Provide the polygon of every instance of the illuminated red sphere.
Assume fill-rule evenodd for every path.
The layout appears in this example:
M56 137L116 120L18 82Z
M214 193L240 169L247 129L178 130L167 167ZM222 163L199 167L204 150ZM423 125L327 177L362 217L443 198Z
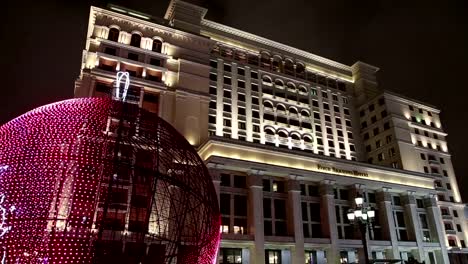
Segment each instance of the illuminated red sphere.
M41 107L27 113L0 127L0 263L210 263L214 263L219 241L219 211L215 190L205 165L191 146L173 127L154 114L141 109L136 105L114 101L106 98L82 98L63 101Z

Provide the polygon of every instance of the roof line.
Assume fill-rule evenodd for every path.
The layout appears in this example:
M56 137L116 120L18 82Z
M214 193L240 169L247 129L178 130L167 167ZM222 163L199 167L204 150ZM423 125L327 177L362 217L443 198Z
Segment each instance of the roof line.
M311 53L290 46L274 41L270 40L266 38L231 27L212 21L205 19L201 20L201 25L207 28L215 29L220 31L240 37L249 40L253 41L281 50L313 60L333 67L339 69L347 71L351 71L351 66L346 65Z

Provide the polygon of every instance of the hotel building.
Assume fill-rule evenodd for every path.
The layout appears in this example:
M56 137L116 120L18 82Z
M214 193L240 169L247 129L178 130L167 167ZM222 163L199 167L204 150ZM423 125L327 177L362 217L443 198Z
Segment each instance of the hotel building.
M354 198L360 196L376 210L375 224L369 233L368 249L373 259L407 259L411 257L432 264L468 262L468 227L446 140L437 107L380 89L376 79L377 67L359 61L349 66L255 35L205 19L207 9L182 1L172 0L163 19L117 6L103 8L91 7L86 43L81 64L81 73L75 84L75 97L110 96L115 83L116 72L124 71L130 72L131 84L127 97L149 111L156 113L174 126L196 148L210 170L218 194L222 219L222 235L218 263L282 263L364 263L364 250L359 231L346 218L347 211L353 207Z

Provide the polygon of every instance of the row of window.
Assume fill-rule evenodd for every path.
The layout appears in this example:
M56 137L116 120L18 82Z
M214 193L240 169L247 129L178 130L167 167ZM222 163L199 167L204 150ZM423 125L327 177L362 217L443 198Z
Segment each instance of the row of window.
M390 122L385 122L383 125L383 130L381 130L379 126L377 126L372 130L373 134L374 137L378 135L379 133L390 129ZM364 140L368 140L370 137L370 136L369 132L367 132L363 134L363 138ZM367 127L367 125L364 121L365 126L363 128Z
M415 109L412 105L408 105L410 111L415 111ZM418 112L421 114L423 114L425 110L424 110L420 108L419 107ZM432 113L430 111L426 111L428 116L432 116Z
M391 135L387 135L385 138L385 142L382 142L382 140L378 139L375 141L375 149L379 149L381 147L391 143L393 138L393 136ZM372 147L369 143L367 146L366 144L366 152L370 152L372 151ZM396 150L391 151L394 153L395 151Z
M295 94L297 91L301 95L308 97L308 91L306 87L300 84L298 89L296 89L296 85L291 82L287 83L286 90L282 80L277 79L275 82L274 89L270 88L270 86L273 86L272 80L269 76L263 75L262 79L264 86L262 91L266 94L272 95L285 98L284 94L288 94L286 92ZM317 97L318 94L317 89L313 88L310 88L310 95ZM323 98L327 99L329 94L328 92L322 90L321 94ZM338 103L339 99L337 94L332 94L332 100ZM348 99L345 97L341 97L344 104L348 104Z
M361 109L360 113L360 117L364 117L366 114L366 110L368 110L369 113L372 113L375 109L375 104L379 104L377 105L381 106L385 104L385 99L382 97L378 99L376 103L370 103L367 108L367 109Z
M219 255L218 259L220 264L240 264L244 263L249 260L243 259L242 249L238 248L220 248ZM282 259L282 251L278 250L266 249L265 252L265 264L281 264L283 260ZM318 260L317 251L312 250L308 250L304 252L305 254L305 264L312 264L319 263ZM342 258L347 260L347 253L348 252L344 251L340 254L344 257ZM325 251L321 251L323 255L324 263L326 263L326 256Z
M419 129L415 128L414 131L415 134L419 135L424 135L424 136L436 139L439 139L444 140L444 137L439 135L435 133L429 133L428 131L424 130L423 130L422 134L421 133Z
M220 55L225 58L232 59L243 63L247 63L253 65L276 72L282 73L303 79L315 84L318 84L343 91L346 91L346 83L330 78L305 70L305 65L302 63L295 63L290 59L282 59L281 56L276 55L272 57L265 51L261 52L260 57L256 54L249 54L238 50L234 50L229 48L216 46L212 51L212 55Z
M132 33L130 41L130 45L134 47L140 48L141 46L141 40L143 35L139 32L136 31ZM119 29L115 27L111 27L109 30L108 39L109 40L117 42L119 41L120 30ZM158 38L160 37L153 37L152 51L160 53L161 51L162 44L163 42Z
M440 152L442 152L443 151L440 145L432 143L432 144L425 142L424 142L420 140L416 140L416 142L415 142L417 146L427 148L433 147L431 148L434 149Z
M411 121L413 122L422 124L433 127L433 128L437 128L434 122L426 120L425 119L423 123L423 119L419 118L420 117L411 116Z

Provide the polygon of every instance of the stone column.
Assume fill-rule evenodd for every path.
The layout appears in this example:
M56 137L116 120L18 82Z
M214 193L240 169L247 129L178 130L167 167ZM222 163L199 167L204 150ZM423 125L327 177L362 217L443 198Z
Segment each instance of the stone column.
M440 211L437 205L437 202L434 196L424 198L424 206L426 210L428 223L430 230L431 237L435 237L439 241L440 245L440 250L434 251L437 263L450 263L449 260L445 240L445 236Z
M419 216L417 212L416 205L416 200L413 193L409 192L401 196L404 209L405 213L405 219L407 227L408 237L411 240L415 240L417 244L418 250L412 250L413 256L420 262L424 261L424 251L422 234L420 225L419 220Z
M262 177L261 173L256 172L248 174L248 180L249 192L248 197L249 205L248 216L249 234L254 235L254 245L251 251L250 258L250 263L263 263L265 260L265 250L264 243L265 245L264 232L263 199L263 192Z
M300 191L300 183L296 180L289 179L288 184L288 207L289 209L287 221L288 221L288 233L293 234L295 239L295 246L292 252L292 263L305 263L304 242L303 230L302 217L301 196Z
M321 203L320 210L322 230L324 236L330 238L330 247L327 251L327 263L332 264L339 263L338 233L337 227L337 223L335 209L335 204L333 186L334 182L332 181L326 180L320 183L319 191L320 189Z
M387 259L400 259L400 253L398 247L398 241L393 214L393 210L391 202L392 200L391 194L389 193L387 188L384 189L376 193L377 205L379 209L378 211L380 222L382 229L382 239L391 241L391 249L387 251Z

